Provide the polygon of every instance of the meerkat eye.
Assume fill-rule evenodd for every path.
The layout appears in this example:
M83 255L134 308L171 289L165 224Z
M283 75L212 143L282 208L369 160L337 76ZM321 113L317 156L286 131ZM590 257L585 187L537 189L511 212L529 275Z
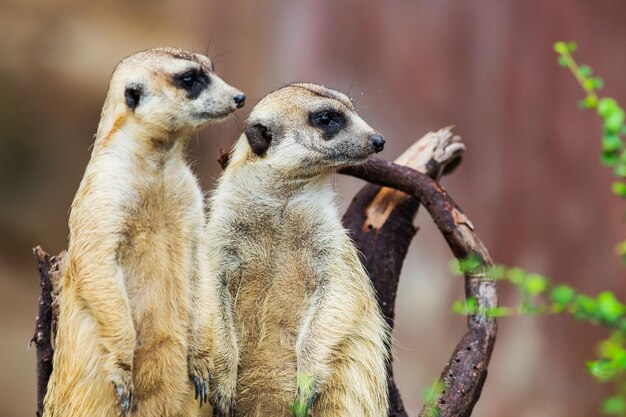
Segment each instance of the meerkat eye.
M310 114L310 122L312 126L319 128L324 132L324 138L327 140L336 134L345 124L345 117L340 113L329 109Z
M180 78L180 80L182 85L188 89L193 87L197 81L193 74L187 74Z
M197 98L210 82L209 77L202 71L197 69L193 69L176 76L175 75L174 81L176 85L183 89L187 91L188 98L193 99Z

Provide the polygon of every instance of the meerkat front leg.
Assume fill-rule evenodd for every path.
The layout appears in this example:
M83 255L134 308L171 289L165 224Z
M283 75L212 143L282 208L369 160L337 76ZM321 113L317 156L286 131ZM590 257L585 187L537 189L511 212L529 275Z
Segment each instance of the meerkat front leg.
M235 409L239 353L233 317L231 296L223 280L218 277L214 285L217 290L218 299L216 320L213 328L214 334L213 355L215 367L215 383L211 393L211 403L213 407L213 416L218 417L235 417Z
M105 358L104 365L121 407L121 415L127 416L132 408L133 394L133 387L132 378L133 360L136 343L136 333L132 319L131 310L125 286L125 279L122 267L118 265L113 261L107 265L97 264L79 264L76 258L72 259L70 254L70 261L69 268L75 270L70 272L71 276L77 277L75 282L79 298L83 301L85 310L90 314L96 324L101 347Z
M296 383L297 387L296 396L293 406L293 412L296 417L306 417L317 396L325 389L325 384L332 372L333 353L337 345L348 336L356 324L358 319L355 315L357 301L353 297L355 292L350 289L350 271L341 271L331 267L324 276L319 278L317 288L311 299L296 345L297 365Z
M188 355L189 376L193 382L195 391L195 398L199 400L200 406L208 402L211 382L214 370L214 364L212 358L212 354L214 347L213 328L217 319L215 314L217 298L207 276L206 259L206 253L203 236L194 249L195 270L192 279L192 297L191 320L190 343Z

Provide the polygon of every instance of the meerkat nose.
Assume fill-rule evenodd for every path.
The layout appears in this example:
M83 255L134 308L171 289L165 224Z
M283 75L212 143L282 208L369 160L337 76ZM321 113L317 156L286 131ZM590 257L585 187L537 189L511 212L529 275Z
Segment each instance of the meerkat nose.
M384 148L385 141L383 137L379 134L371 134L369 138L375 152L377 153L381 152Z
M246 97L245 94L240 93L240 94L235 95L233 98L236 104L236 108L240 108L244 106Z

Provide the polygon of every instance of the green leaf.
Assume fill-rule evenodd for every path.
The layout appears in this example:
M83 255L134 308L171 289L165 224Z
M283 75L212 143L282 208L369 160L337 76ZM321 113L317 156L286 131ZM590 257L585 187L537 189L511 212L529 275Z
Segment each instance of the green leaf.
M566 44L563 42L556 42L553 46L555 52L560 53L558 54L563 54L568 52L568 48Z
M592 68L586 65L581 65L579 68L579 70L580 74L584 77L588 77L592 75Z
M577 48L577 44L575 42L571 41L567 43L567 49L570 53L574 53L575 52Z
M626 411L626 402L623 397L617 396L613 396L604 400L602 407L603 414L619 416L623 415Z
M626 356L626 350L624 349L623 342L620 332L614 332L609 338L602 341L599 346L598 350L600 354L604 358L610 359L613 363L622 361Z
M567 58L563 56L559 56L557 60L558 64L563 67L567 67L569 63L569 62Z
M483 266L483 262L479 256L475 254L472 254L467 257L463 259L458 259L460 270L464 273L472 273L476 272Z
M606 381L610 379L615 375L617 371L610 361L605 360L601 359L597 361L591 361L587 363L587 368L590 373L595 377L602 381Z
M455 314L464 315L473 315L477 314L478 310L478 303L476 298L471 297L466 300L458 300L453 303L452 309Z
M603 136L602 147L603 151L609 152L613 152L618 150L622 148L623 144L621 138L616 134L612 133L608 133Z
M499 307L494 307L487 310L485 314L486 316L491 318L495 317L499 317L510 316L511 314L511 310L509 307L501 306L497 306Z
M550 293L549 298L555 303L562 306L565 306L574 300L576 294L574 290L570 287L566 285L558 285L554 287Z
M601 161L603 165L608 166L613 166L618 163L619 159L620 159L617 153L612 151L603 151L601 155Z
M602 89L604 85L604 83L603 79L599 77L594 77L596 78L592 78L594 85L594 89L597 90Z
M594 88L595 83L594 83L593 79L585 79L583 83L583 87L587 90L593 90Z
M617 102L614 99L610 98L603 98L599 100L598 105L598 114L604 118L605 117L606 117L616 109L618 108Z
M622 304L616 299L614 294L608 291L604 291L598 295L597 300L598 304L598 312L601 318L609 322L613 322L619 318L623 314L624 308Z
M574 316L579 319L589 319L594 317L597 310L597 305L596 301L590 297L583 295L577 295L574 300Z
M626 199L626 184L619 182L615 181L617 182L613 182L611 187L613 192L617 195L621 197L625 197Z
M578 107L584 109L591 109L596 107L597 105L597 99L595 96L589 95L588 96L578 102Z
M606 130L613 133L618 133L621 129L624 123L625 117L624 110L618 107L614 110L606 117L604 119L604 125Z
M545 291L547 287L547 282L546 278L540 275L536 274L529 274L526 278L525 284L525 288L528 293L532 295L538 295Z
M626 178L626 165L622 164L615 166L614 171L615 175L619 177Z

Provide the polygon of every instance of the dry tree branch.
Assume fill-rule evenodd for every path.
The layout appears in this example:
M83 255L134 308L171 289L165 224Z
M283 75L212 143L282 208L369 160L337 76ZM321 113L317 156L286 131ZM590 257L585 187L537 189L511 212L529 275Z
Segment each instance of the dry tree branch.
M380 306L389 326L393 329L395 313L395 301L402 265L412 240L417 232L413 222L420 205L420 200L395 189L372 184L367 184L359 191L346 211L343 221L360 251L361 259L371 278L377 293ZM451 172L459 163L465 148L458 136L453 135L451 127L434 132L430 132L405 151L394 163L411 168L437 180L445 173ZM388 370L390 401L390 417L407 417L398 389L393 378L393 371L390 362Z
M50 274L53 267L50 257L39 245L32 249L36 258L40 277L40 291L35 333L33 337L30 341L29 346L33 343L36 345L37 363L37 411L36 416L41 417L43 414L43 402L47 388L47 384L51 374L53 365L52 329L54 320L53 307L53 288Z
M412 223L421 202L427 209L448 243L455 257L461 259L474 255L481 261L482 268L465 274L466 297L476 298L480 311L487 311L497 305L495 284L488 276L491 260L485 248L473 232L473 226L454 202L433 178L438 179L441 174L451 171L458 163L464 147L447 128L427 135L406 151L397 162L408 167L376 159L360 166L342 169L341 173L357 177L378 185L366 185L357 195L345 215L344 220L363 256L363 260L377 290L382 309L388 321L392 324L397 286L403 260L416 230ZM420 415L457 416L469 416L480 395L496 334L496 321L485 314L468 317L468 330L457 346L441 377L442 388L435 401L427 403ZM52 258L38 246L34 250L38 263L41 291L36 333L33 339L37 346L38 416L42 415L42 404L52 367L52 333L55 325L53 303L56 290L55 278L63 267L63 254ZM392 399L390 417L407 416L389 370ZM228 159L223 152L218 160L224 168Z
M406 199L395 206L383 223L368 222L367 213L373 211L371 206L380 192L368 191L369 184L355 199L344 217L344 222L349 228L357 244L365 257L365 264L379 293L381 306L388 319L392 319L399 271L412 237L415 233L412 223L419 201L425 206L457 259L475 258L481 266L465 273L465 297L476 299L479 314L468 316L467 330L456 347L448 363L442 373L435 397L424 406L420 416L463 417L470 416L474 406L480 396L487 372L487 368L495 340L497 325L495 318L487 314L498 305L495 282L491 277L492 261L485 247L475 234L472 224L440 185L424 173L383 160L374 158L364 164L342 169L341 173L360 178L381 186L394 188L412 196L415 200ZM402 417L407 416L395 386L391 380L391 417Z

